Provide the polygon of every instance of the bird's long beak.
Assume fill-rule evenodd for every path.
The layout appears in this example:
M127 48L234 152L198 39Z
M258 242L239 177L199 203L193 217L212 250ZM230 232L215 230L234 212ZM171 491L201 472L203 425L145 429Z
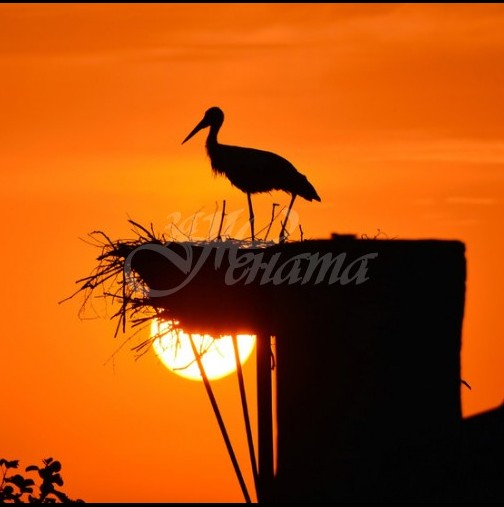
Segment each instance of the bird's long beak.
M183 141L181 144L183 144L191 138L200 130L210 125L208 123L205 117L198 124L189 134Z

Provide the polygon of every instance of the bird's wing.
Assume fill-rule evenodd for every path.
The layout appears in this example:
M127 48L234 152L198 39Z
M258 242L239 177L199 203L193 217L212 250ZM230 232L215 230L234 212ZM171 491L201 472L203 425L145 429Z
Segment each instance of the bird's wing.
M248 193L268 192L272 190L282 190L291 194L298 195L308 200L321 200L314 188L304 175L297 171L295 167L286 159L272 152L250 148L220 144L209 149L209 153L213 168L216 173L224 174L231 182L235 186L244 192Z

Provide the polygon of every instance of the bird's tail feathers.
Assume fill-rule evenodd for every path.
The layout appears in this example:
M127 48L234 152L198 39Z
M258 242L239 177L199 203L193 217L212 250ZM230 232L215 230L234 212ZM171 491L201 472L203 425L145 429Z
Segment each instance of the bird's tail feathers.
M304 175L304 180L301 191L297 193L299 195L305 199L309 201L315 200L316 201L321 202L321 198L320 197L313 186Z

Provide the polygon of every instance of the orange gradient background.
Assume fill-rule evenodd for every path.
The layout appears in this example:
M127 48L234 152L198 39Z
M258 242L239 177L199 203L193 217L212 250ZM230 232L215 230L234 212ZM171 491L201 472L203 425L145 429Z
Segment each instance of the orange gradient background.
M223 178L213 178L204 149L205 132L180 145L209 106L219 105L226 114L220 142L266 149L283 155L311 179L323 202L296 201L295 207L306 238L328 238L332 232L406 239L428 238L457 239L466 243L468 267L466 307L463 331L462 374L473 390L461 389L465 416L500 405L504 396L503 251L504 145L504 6L497 4L6 4L0 5L1 118L0 129L2 324L0 367L3 388L0 457L20 460L23 467L50 455L63 463L64 492L91 502L241 502L243 498L202 384L188 381L169 372L151 352L137 361L127 346L106 362L128 335L113 339L115 323L108 320L114 309L99 302L79 320L82 297L57 305L77 288L74 281L91 273L99 251L78 239L99 228L115 239L132 237L128 217L166 233L178 212L182 220L199 212L208 217L225 198L229 212L241 210L242 224L247 216L246 197ZM236 377L213 383L250 490L252 486ZM254 197L257 223L267 225L273 201L287 206L290 196L275 192ZM244 371L255 428L255 359L249 360ZM205 236L209 222L199 223L197 235Z

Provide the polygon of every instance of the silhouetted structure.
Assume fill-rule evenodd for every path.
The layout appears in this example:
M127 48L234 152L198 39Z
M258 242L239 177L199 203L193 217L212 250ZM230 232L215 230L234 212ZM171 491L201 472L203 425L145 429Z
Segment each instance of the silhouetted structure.
M224 115L221 109L217 107L212 107L206 111L205 116L184 140L183 144L203 128L210 127L206 143L206 147L214 173L225 175L232 184L247 194L250 219L252 240L254 240L254 216L250 194L266 192L273 190L283 190L291 195L291 200L280 235L280 241L284 239L286 225L295 199L298 195L309 201L321 201L315 189L303 174L299 173L291 163L277 154L261 150L220 144L217 139L217 135L224 121Z
M503 408L463 420L461 410L460 348L465 294L466 267L463 243L455 241L360 240L336 236L331 240L304 241L260 249L225 250L217 245L209 251L192 245L193 267L205 256L199 271L190 282L171 295L152 298L152 304L167 310L167 316L176 317L186 330L194 332L255 332L258 336L259 459L260 502L405 501L503 501L504 443ZM145 249L134 254L132 266L153 290L163 290L180 285L188 277L158 252ZM277 414L277 474L273 476L270 351L270 336L276 336ZM261 255L261 266L276 265L267 278L249 278L255 255ZM171 244L168 248L182 256L187 253L181 245ZM232 270L236 257L242 261L239 268Z

